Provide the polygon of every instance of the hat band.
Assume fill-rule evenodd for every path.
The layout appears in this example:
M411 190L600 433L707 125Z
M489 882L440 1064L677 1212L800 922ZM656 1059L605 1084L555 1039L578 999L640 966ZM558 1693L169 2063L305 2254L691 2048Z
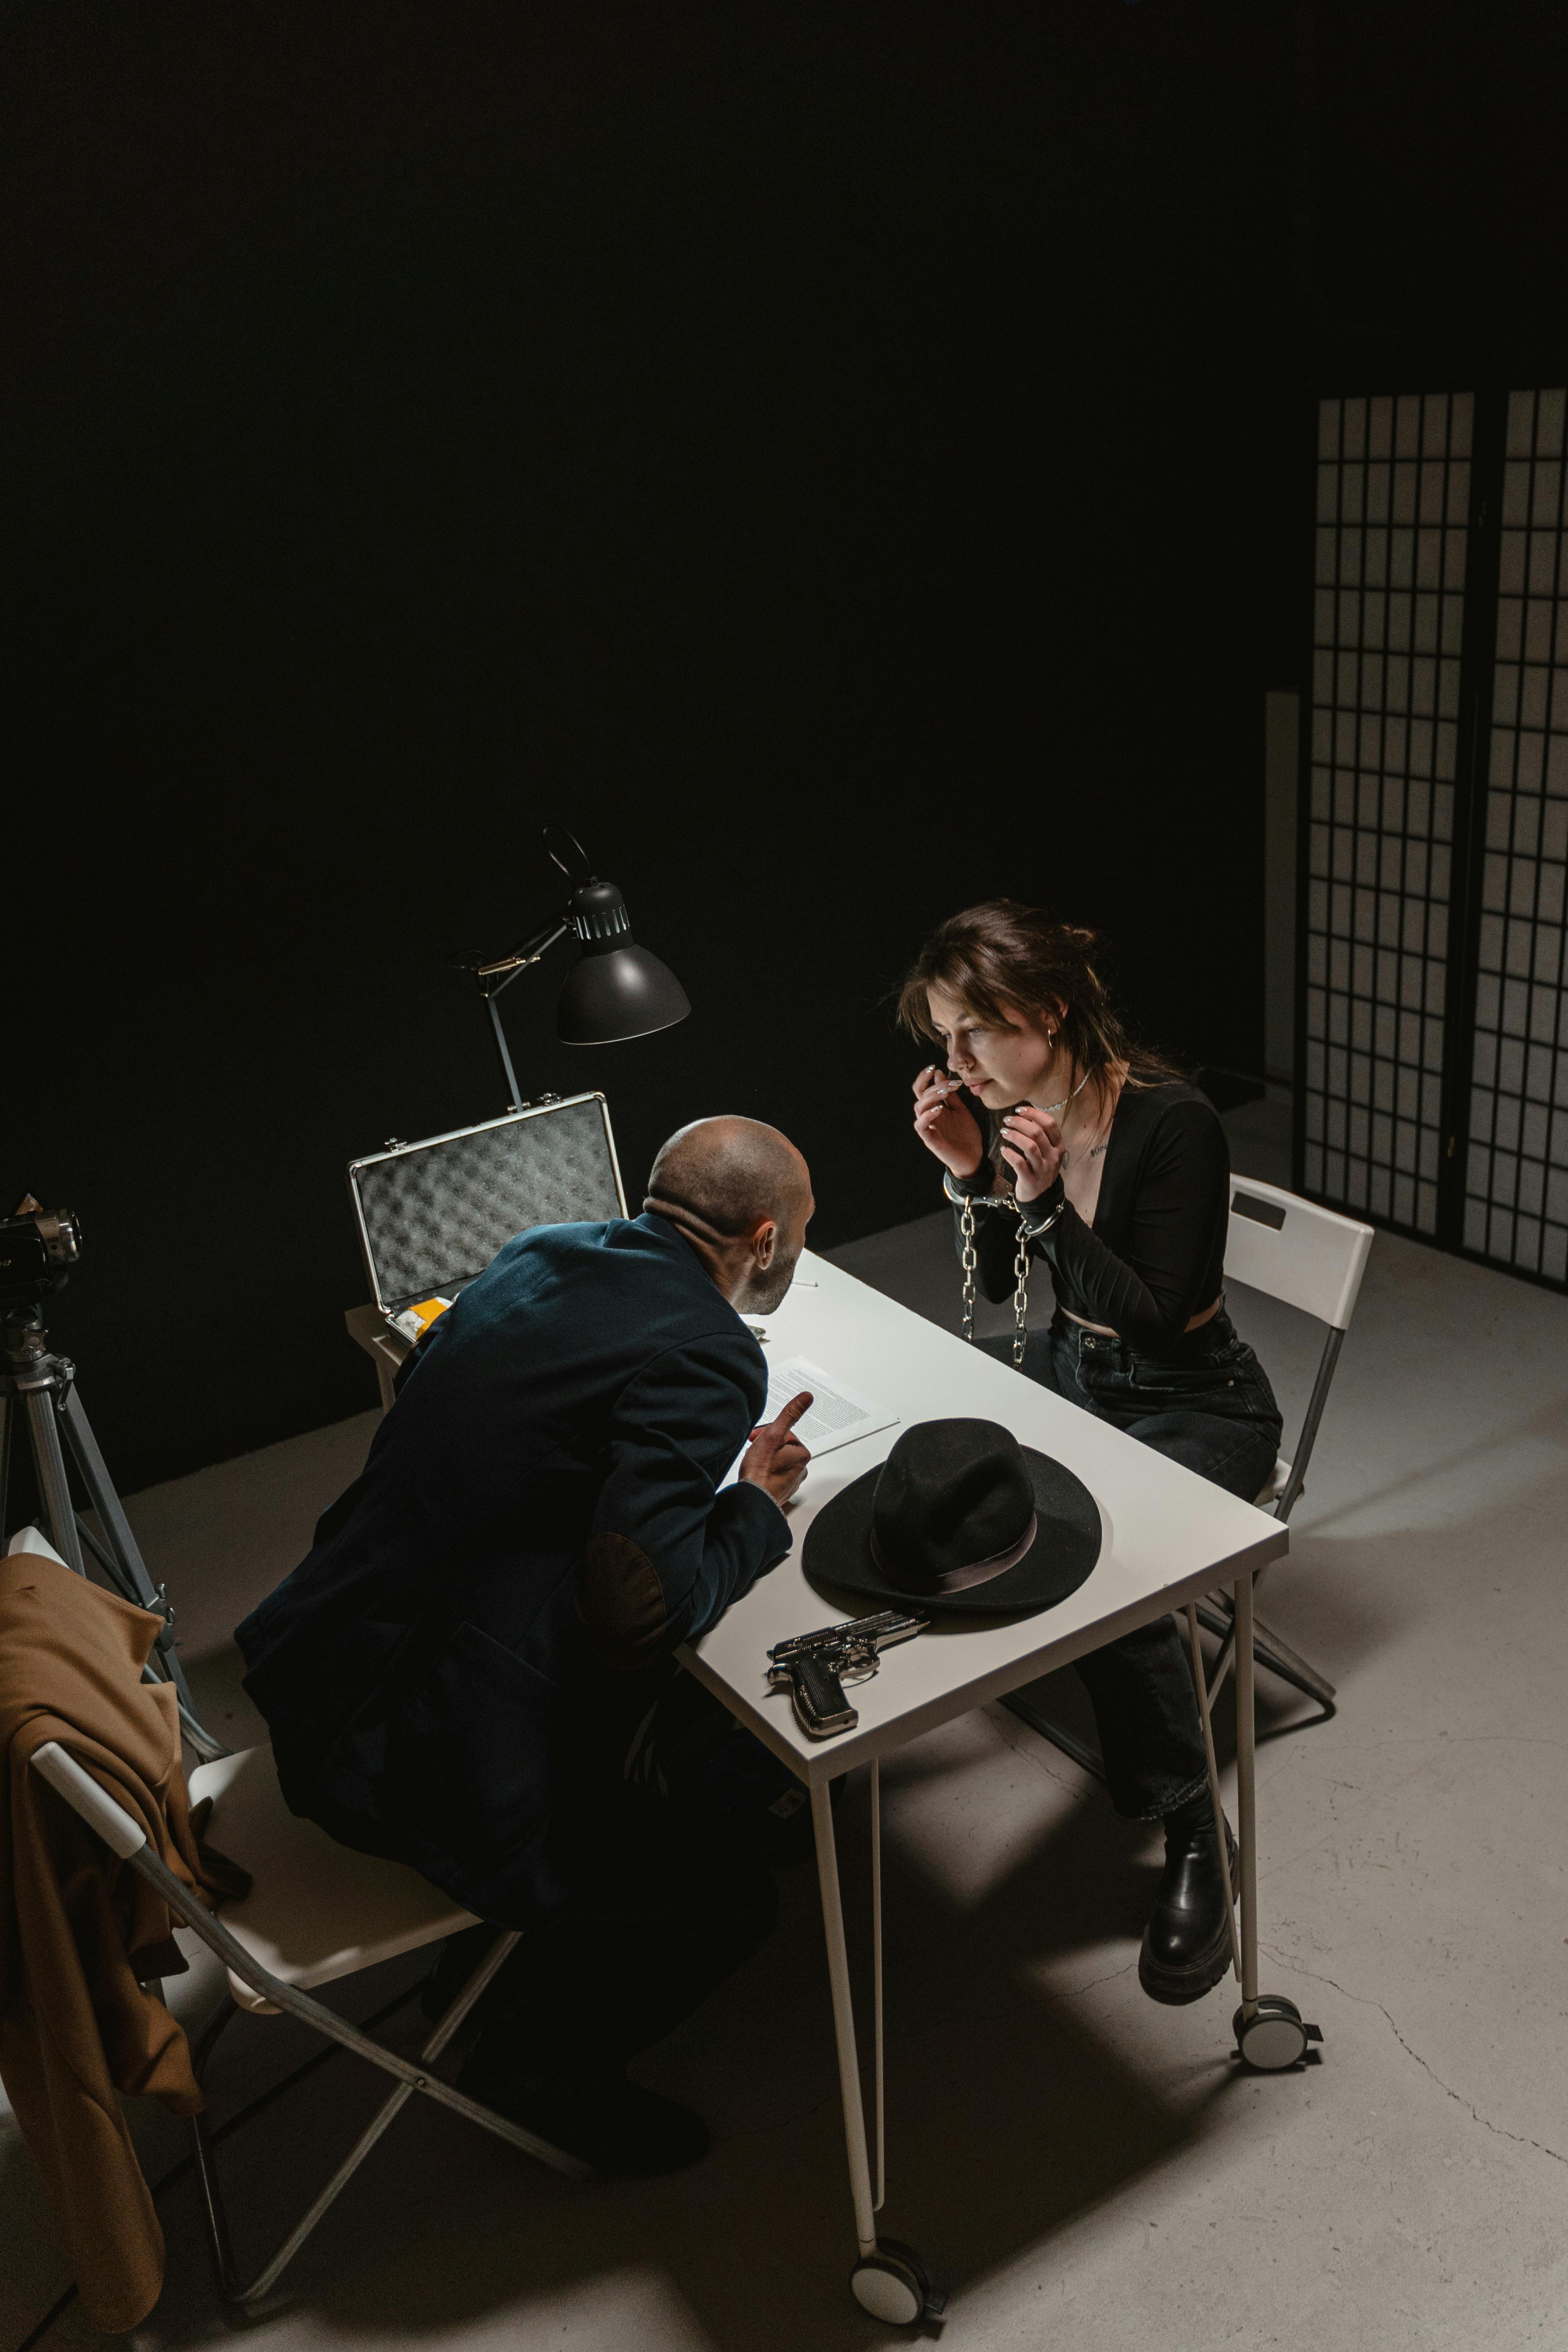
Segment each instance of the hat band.
M1024 1535L1014 1544L994 1554L937 1576L931 1588L935 1592L952 1593L985 1582L1016 1564L1028 1551L1036 1538L1038 1528L1037 1513L1032 1513ZM887 1560L874 1528L869 1532L869 1549L878 1567L891 1581L907 1591L901 1572Z

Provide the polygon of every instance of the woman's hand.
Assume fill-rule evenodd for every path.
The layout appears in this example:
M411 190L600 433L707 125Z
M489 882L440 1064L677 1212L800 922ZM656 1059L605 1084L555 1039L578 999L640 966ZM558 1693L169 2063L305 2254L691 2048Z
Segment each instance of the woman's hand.
M1015 1196L1020 1203L1030 1203L1053 1188L1066 1156L1061 1133L1054 1116L1026 1103L1008 1113L1000 1122L1000 1154L1015 1173Z
M956 1178L969 1178L978 1170L984 1156L981 1131L975 1119L959 1097L959 1082L944 1071L929 1065L914 1080L915 1131L922 1142Z

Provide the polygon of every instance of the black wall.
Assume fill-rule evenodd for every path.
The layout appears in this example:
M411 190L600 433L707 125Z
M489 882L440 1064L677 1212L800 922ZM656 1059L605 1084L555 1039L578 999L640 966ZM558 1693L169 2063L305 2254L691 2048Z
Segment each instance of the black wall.
M355 1411L371 1389L340 1315L364 1294L342 1174L354 1153L492 1113L504 1102L480 1008L447 955L510 944L552 906L537 828L563 818L626 891L639 934L684 980L696 1010L673 1034L588 1055L554 1045L549 1013L566 950L505 1000L523 1091L606 1089L634 1196L661 1136L690 1116L731 1108L776 1120L812 1159L825 1244L927 1211L931 1169L906 1131L913 1051L892 1033L888 992L935 918L1005 889L1106 926L1134 1022L1179 1055L1246 1069L1260 1064L1261 694L1294 677L1300 453L1311 353L1324 58L1303 81L1300 16L1240 0L1075 0L1068 5L566 8L153 9L18 13L8 29L16 270L4 472L12 782L4 825L8 1011L0 1183L79 1211L89 1254L54 1316L120 1482L129 1488Z

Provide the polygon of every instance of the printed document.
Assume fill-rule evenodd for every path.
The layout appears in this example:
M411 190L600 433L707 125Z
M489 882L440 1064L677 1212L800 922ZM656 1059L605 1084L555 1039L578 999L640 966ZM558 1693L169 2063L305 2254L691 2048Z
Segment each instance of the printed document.
M801 1390L812 1391L813 1403L795 1426L795 1433L814 1456L835 1450L861 1437L896 1424L900 1415L862 1396L803 1356L768 1364L768 1392L763 1418L771 1421Z

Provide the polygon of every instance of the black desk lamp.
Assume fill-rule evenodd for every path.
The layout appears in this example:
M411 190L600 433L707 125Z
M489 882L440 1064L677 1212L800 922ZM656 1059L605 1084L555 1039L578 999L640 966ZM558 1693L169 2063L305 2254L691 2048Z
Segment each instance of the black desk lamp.
M573 887L561 916L506 956L488 961L470 955L458 959L461 968L474 971L488 1009L509 1092L509 1108L522 1107L495 999L518 973L534 965L570 931L584 951L567 975L557 1003L557 1035L566 1045L594 1045L633 1039L673 1025L687 1016L691 1007L682 988L665 964L634 941L624 900L616 885L597 878L583 848L563 826L544 826L542 836L548 854Z

